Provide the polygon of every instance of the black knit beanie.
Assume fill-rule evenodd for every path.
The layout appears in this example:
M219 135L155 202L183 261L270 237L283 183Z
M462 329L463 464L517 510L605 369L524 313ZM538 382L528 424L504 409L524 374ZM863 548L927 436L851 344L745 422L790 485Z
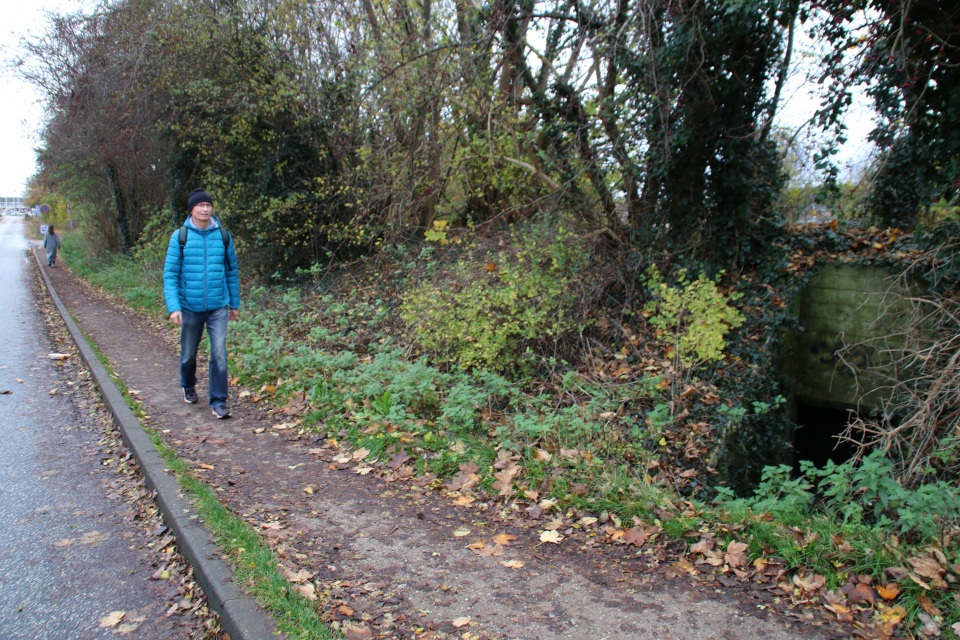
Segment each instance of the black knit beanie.
M196 205L204 202L212 205L212 200L208 193L200 187L189 194L188 199L188 211L191 212Z

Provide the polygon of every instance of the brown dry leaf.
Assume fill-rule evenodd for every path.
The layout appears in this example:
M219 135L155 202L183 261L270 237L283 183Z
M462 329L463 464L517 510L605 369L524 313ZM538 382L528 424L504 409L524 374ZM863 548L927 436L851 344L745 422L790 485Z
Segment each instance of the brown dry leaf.
M371 451L365 447L352 452L352 458L355 462L366 458L370 455Z
M535 459L544 462L548 462L552 459L553 455L547 451L543 449L537 448L535 452Z
M699 553L706 554L714 549L715 545L715 540L710 538L704 538L690 547L690 553Z
M395 475L399 479L403 479L413 477L415 474L414 468L410 465L403 465L397 470Z
M464 506L468 506L474 502L475 502L475 498L469 495L462 495L454 501L456 505Z
M648 536L646 532L638 527L634 527L624 532L623 541L626 545L632 544L638 547L642 546L646 543Z
M388 467L394 470L398 469L404 464L411 459L405 450L401 450L400 452L392 455L391 460L387 464Z
M98 619L98 628L108 628L117 626L126 615L126 611L114 611Z
M912 557L907 560L914 568L915 573L920 576L926 578L936 581L940 579L945 574L946 570L942 567L938 561L929 555L924 554Z
M801 578L799 575L794 576L793 583L803 590L811 593L823 587L825 583L825 579L824 576L816 574L810 574Z
M336 611L340 613L345 616L350 617L354 615L355 611L350 607L346 605L341 605L336 607Z
M452 622L453 626L459 628L465 626L469 624L472 618L466 616L455 618Z
M901 590L899 586L895 583L890 583L885 586L878 586L877 590L881 597L887 600L893 600L900 594Z
M909 573L905 568L897 566L885 568L882 573L885 579L898 582L904 580L908 577Z
M746 552L748 544L734 541L729 543L723 558L727 564L735 568L743 566L747 563L747 559Z
M314 585L311 583L306 583L301 585L294 585L293 590L303 597L311 601L317 600L316 591Z
M938 616L942 614L942 611L934 606L931 599L923 593L919 593L918 596L918 602L924 611L933 616Z
M518 560L509 560L507 561L501 561L500 564L507 568L517 569L522 568L525 564L525 562Z
M860 604L867 603L873 605L876 601L876 596L874 591L870 585L862 582L852 589L847 592L850 602L854 604Z
M121 635L128 635L139 628L140 624L131 622L127 622L122 624L121 624L111 631L112 634Z
M510 546L517 538L517 536L511 534L507 534L499 534L493 537L492 540L495 544L506 546Z
M346 624L343 627L344 636L346 640L369 640L375 636L368 626L357 626Z
M92 531L83 534L78 541L82 544L90 545L95 548L110 538L110 534L96 531Z
M931 616L924 612L920 612L918 616L923 624L919 631L920 638L934 638L942 636L941 635L940 623Z
M475 486L479 483L480 479L476 473L462 471L451 478L451 480L446 485L449 490L454 491L458 490L462 492Z
M485 544L481 541L476 541L466 546L466 548L472 550L476 553L485 548Z
M541 532L540 537L541 542L547 542L555 544L559 544L565 537L555 530L549 530Z
M960 637L960 622L957 622L952 625L951 629L953 630L954 634Z
M664 575L669 579L673 579L685 575L695 575L698 573L689 561L682 560L668 566L664 570Z
M292 570L286 566L281 564L280 569L285 578L292 583L297 584L303 583L312 578L314 574L306 569L299 569L295 571Z

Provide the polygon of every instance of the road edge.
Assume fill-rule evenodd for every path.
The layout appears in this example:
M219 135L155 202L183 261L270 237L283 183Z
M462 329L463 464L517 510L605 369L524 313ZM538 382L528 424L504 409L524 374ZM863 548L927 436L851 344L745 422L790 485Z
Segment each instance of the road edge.
M244 594L234 581L231 569L220 557L221 552L208 533L196 520L196 513L183 497L181 489L163 459L122 396L56 292L36 252L36 247L31 245L30 250L36 261L48 291L55 305L92 376L124 442L133 454L148 487L156 492L156 502L166 523L170 528L182 553L194 569L195 575L211 606L219 614L221 626L230 636L231 640L274 640L280 636L266 612L251 597Z

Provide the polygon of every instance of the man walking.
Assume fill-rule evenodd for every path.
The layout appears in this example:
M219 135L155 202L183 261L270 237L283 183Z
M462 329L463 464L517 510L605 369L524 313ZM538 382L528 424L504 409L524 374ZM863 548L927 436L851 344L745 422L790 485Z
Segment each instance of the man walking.
M181 326L180 381L186 403L198 403L196 389L196 362L197 350L205 326L210 340L209 403L214 415L221 419L230 416L227 405L228 387L226 336L228 320L235 320L239 312L240 301L237 262L232 236L221 227L218 219L212 215L212 198L202 189L197 189L188 195L188 210L190 214L183 226L171 235L164 266L164 293L170 321Z

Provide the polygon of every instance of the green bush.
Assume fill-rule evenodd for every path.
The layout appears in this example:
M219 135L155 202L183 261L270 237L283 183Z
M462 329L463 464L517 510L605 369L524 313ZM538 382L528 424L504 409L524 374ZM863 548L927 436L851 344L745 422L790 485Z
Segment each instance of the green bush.
M859 462L851 461L838 465L830 461L824 468L818 468L808 461L801 461L801 475L792 478L792 469L789 465L769 466L764 469L761 482L752 497L737 499L730 489L720 488L720 500L728 508L746 508L758 513L767 512L783 517L808 515L819 512L836 517L845 523L862 524L885 530L897 530L905 534L914 534L924 540L935 539L944 531L957 524L958 516L956 505L960 503L960 489L943 481L922 485L915 490L903 487L897 480L894 463L881 451L874 451Z
M656 266L650 266L646 282L658 299L648 303L644 309L652 315L650 322L664 333L670 336L682 364L688 367L698 363L715 362L723 357L723 350L726 346L725 337L730 330L739 326L744 322L744 317L738 310L729 305L729 300L736 300L740 295L734 294L728 298L716 287L716 282L701 274L697 280L690 282L686 276L686 270L681 270L678 275L678 286L672 286L664 282Z
M577 249L570 234L561 230L552 238L523 238L512 257L501 258L499 264L488 260L462 259L451 272L406 294L401 309L401 319L414 329L421 345L436 352L438 361L456 362L461 368L503 372L523 368L524 342L554 341L577 326L576 308L577 292L572 285L578 271L585 265L586 256Z

